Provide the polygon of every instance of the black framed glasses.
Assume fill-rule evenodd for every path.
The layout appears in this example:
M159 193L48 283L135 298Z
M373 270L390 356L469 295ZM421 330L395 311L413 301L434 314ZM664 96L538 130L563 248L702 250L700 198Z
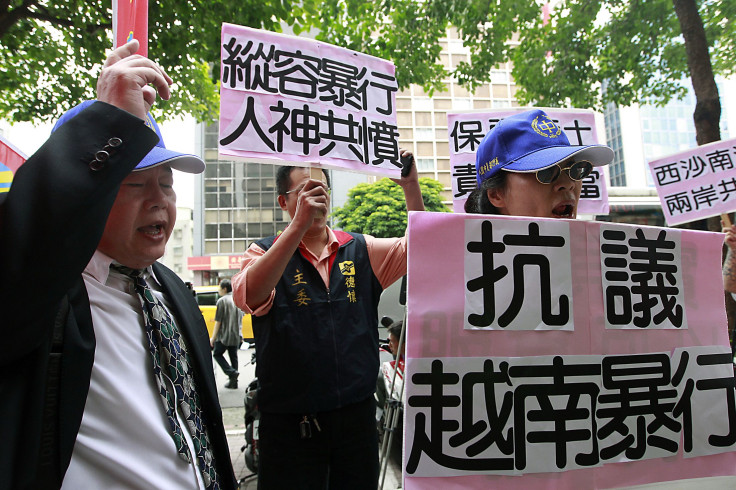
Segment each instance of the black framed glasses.
M583 160L572 163L569 167L562 168L559 163L544 169L538 170L536 173L536 179L543 184L552 184L558 179L563 171L567 173L571 180L576 181L580 181L592 173L593 166L591 162Z

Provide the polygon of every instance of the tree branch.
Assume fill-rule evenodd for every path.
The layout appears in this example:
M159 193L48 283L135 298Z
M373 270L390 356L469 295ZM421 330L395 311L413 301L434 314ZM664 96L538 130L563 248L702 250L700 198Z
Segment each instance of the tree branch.
M72 27L75 25L70 20L57 18L42 12L36 12L30 11L26 17L31 18L38 20L48 22L57 25L67 27Z
M28 17L30 11L30 7L36 5L37 2L32 0L26 0L18 7L9 11L10 0L3 0L1 5L4 13L0 14L0 41L11 27L17 23L20 19Z

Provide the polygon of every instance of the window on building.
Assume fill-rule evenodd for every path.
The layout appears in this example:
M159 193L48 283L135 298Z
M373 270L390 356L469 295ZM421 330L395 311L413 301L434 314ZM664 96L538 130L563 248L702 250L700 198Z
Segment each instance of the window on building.
M217 239L218 237L217 224L205 224L205 239Z
M431 111L433 107L433 102L431 98L427 97L417 97L413 100L413 104L412 106L415 111Z
M417 169L419 172L423 172L434 171L434 159L430 158L417 158L416 161Z
M417 128L415 131L415 141L432 141L434 133L433 129L429 128Z
M472 102L470 98L455 98L452 105L454 110L467 110L472 109Z
M497 84L495 83L502 84L508 83L509 79L508 74L505 70L491 70L491 79L492 83Z
M233 230L234 238L247 238L247 227L245 223L236 223L234 224L233 225Z

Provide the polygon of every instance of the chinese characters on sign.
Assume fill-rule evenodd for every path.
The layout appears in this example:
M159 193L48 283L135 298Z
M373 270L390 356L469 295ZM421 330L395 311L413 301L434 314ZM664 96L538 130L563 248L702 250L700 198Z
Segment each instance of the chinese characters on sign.
M470 220L465 223L465 328L519 330L572 329L572 290L569 223L561 221L508 221ZM605 299L606 328L688 328L684 308L684 288L680 268L681 260L680 231L645 227L627 227L601 225L600 258Z
M411 212L408 230L408 291L405 442L405 489L426 490L456 485L471 489L518 490L524 488L615 488L664 481L736 475L736 388L722 296L721 259L722 237L717 234L642 226L571 220ZM441 235L442 247L433 246Z
M415 359L410 362L411 392L407 400L413 425L406 469L409 474L465 474L475 472L505 474L557 472L619 462L668 457L683 452L686 458L736 450L736 423L732 364L730 350L725 345L676 350L672 355L665 353L601 356L556 356L552 357ZM700 417L703 413L713 414L710 418Z
M220 125L220 153L232 157L277 159L306 164L311 163L364 172L399 177L400 167L395 102L397 87L394 66L387 61L304 38L297 38L223 23L222 36L221 108Z
M603 288L605 296L606 328L687 328L684 307L684 288L681 271L680 230L639 227L615 227L601 226L601 265L603 273Z
M572 329L572 284L570 268L570 236L568 223L552 221L527 222L515 221L493 222L489 220L467 220L466 225L465 278L467 290L465 297L465 328L476 329L532 330L539 329Z
M523 109L514 110L499 110L490 112L448 113L448 125L453 201L454 212L463 212L465 202L469 194L477 185L475 167L475 153L483 137L502 119ZM598 143L594 115L592 111L578 110L545 109L552 119L562 127L572 145L589 145ZM578 212L592 214L608 214L608 197L603 167L597 167L583 182Z
M736 170L733 165L736 160L736 139L708 144L650 162L649 166L658 192L666 220L670 226L736 210Z

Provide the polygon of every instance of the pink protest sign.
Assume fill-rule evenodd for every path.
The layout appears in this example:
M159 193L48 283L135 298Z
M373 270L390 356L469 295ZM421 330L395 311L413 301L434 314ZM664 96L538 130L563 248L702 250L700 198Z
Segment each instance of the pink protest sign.
M475 152L482 138L503 118L528 109L529 108L513 108L500 110L448 113L448 126L453 199L453 210L457 213L464 213L464 205L470 192L477 186L475 164ZM598 143L595 115L591 110L542 108L562 128L572 145L589 145ZM578 209L578 213L591 214L609 214L609 206L605 175L605 167L596 167L591 175L584 180Z
M649 162L650 169L660 200L665 219L670 226L729 212L736 210L736 170L733 165L736 155L736 139L711 143Z
M720 268L722 237L714 233L581 221L412 212L409 217L408 252L409 259L404 454L405 489L468 488L521 489L534 488L612 488L676 480L736 475L736 425L733 369L727 331ZM442 246L433 246L442 235Z
M0 193L6 192L9 190L14 174L20 166L24 163L27 158L23 152L18 149L6 139L0 135Z
M148 31L148 0L113 0L113 47L116 48L127 43L133 39L139 40L140 46L137 53L143 56L147 56Z
M393 64L384 60L309 39L278 34L225 23L222 28L221 63L221 96L219 153L226 157L277 164L284 159L292 164L327 167L398 178L400 170L395 94L398 88Z

